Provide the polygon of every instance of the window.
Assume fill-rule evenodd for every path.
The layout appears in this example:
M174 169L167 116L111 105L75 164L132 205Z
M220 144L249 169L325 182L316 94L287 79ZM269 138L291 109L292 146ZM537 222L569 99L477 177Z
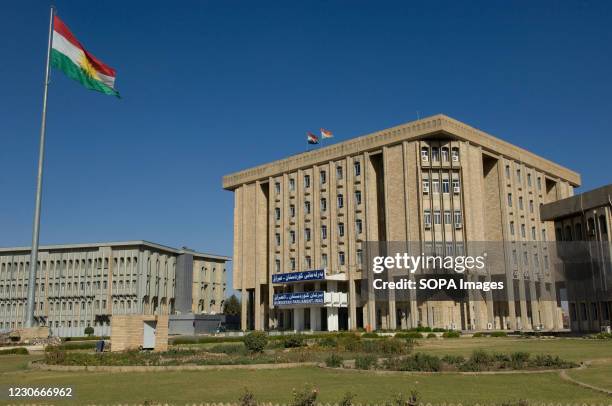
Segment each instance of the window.
M516 249L513 249L512 252L512 260L514 265L517 266L518 264L518 260L517 253Z
M449 210L445 210L444 213L444 223L449 225L452 224L452 218L451 211Z
M433 193L440 193L440 188L439 181L438 179L434 179L432 182L432 185Z
M304 188L308 189L309 187L310 189L310 175L304 175Z
M355 193L355 202L356 206L357 206L361 205L362 199L361 191L360 190L356 190Z
M421 152L421 157L422 161L428 161L429 159L429 149L426 147L422 147Z
M442 192L446 194L450 193L449 192L449 190L450 184L449 179L443 179L442 182Z
M460 193L460 183L459 179L453 179L452 181L453 189L453 193L458 194Z
M576 240L583 240L582 225L581 223L577 223L575 226L575 230Z
M338 165L336 168L336 176L338 180L341 180L343 177L343 170L342 166Z
M532 240L534 240L535 241L537 237L536 236L536 228L534 227L531 228L531 232Z
M424 217L423 215L425 227L428 228L431 226L431 211L429 210L424 210Z
M280 188L281 190L280 182L275 182L275 192L277 195L280 194Z
M523 254L523 262L526 267L529 263L528 255L527 251L524 251Z
M343 208L344 204L343 203L343 196L342 194L338 194L337 197L337 204L338 208Z
M541 230L542 241L547 241L547 239L546 230L544 229Z
M289 208L290 212L290 217L293 218L295 217L295 205L291 204Z
M454 162L458 162L459 160L459 148L455 147L453 149L452 147L451 153L452 161Z
M522 170L518 169L516 171L517 180L520 184L522 182L521 171Z
M512 193L508 193L507 198L508 202L508 206L510 207L514 206L513 205Z
M549 262L548 257L546 254L543 259L544 259L544 265L545 269L548 269L549 267Z
M311 239L311 232L310 228L305 228L304 233L305 239L306 241L310 241Z
M291 244L295 244L296 241L295 232L296 231L292 230L290 232L290 242Z
M523 201L523 197L521 196L520 195L518 201L519 205L519 209L522 210L524 209Z
M356 255L357 265L361 267L363 264L363 253L362 249L357 249L356 251Z
M323 253L321 257L322 268L323 267L327 267L328 263L328 257L326 253Z
M322 170L321 172L320 170L320 183L323 184L321 185L326 184L326 171Z
M361 170L360 161L355 161L354 164L354 176L356 177L360 176L361 172Z
M530 213L534 213L534 204L533 200L530 200L529 203L529 209Z
M310 214L311 212L311 207L310 200L309 202L308 200L304 202L304 208L305 214Z
M525 224L521 224L521 236L522 238L526 238L526 228Z
M326 240L327 238L327 227L326 225L322 225L321 228L321 238L322 240Z
M290 268L293 272L296 268L296 263L295 258L290 258Z
M425 178L422 181L422 188L423 194L428 194L430 189L430 184L429 179Z
M276 245L280 247L281 241L280 233L276 233L275 236Z
M454 213L454 218L455 226L458 228L462 226L462 214L460 210L455 210Z
M511 166L507 165L505 167L505 174L506 178L510 179L510 167Z
M327 207L327 205L326 198L321 198L320 202L320 206L321 212L325 212Z
M439 161L439 148L435 147L433 147L432 150L432 161Z
M290 191L295 191L295 179L291 178L289 180L289 187Z
M360 219L356 219L355 222L356 232L357 234L361 234L362 232L362 220Z
M305 268L308 270L312 268L312 261L310 256L306 256L305 259Z
M345 264L345 253L342 251L341 250L338 254L338 261L340 266L344 266Z
M607 234L607 228L606 219L605 215L600 215L599 218L599 226L601 234Z
M541 177L537 177L537 189L540 190L541 190Z
M280 220L281 214L280 208L276 207L275 210L275 218L277 221Z
M528 173L527 176L527 182L529 187L533 186L532 185L532 178L531 173Z
M340 237L343 237L344 235L344 223L340 222L342 223L338 223L338 233Z
M443 162L448 162L449 160L449 151L447 147L442 147L441 150L441 157Z
M438 225L441 224L441 215L440 210L434 210L434 224Z

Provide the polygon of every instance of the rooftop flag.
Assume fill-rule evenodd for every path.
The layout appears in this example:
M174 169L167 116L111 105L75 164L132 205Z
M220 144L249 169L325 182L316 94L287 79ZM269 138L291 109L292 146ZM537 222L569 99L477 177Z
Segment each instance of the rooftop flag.
M320 129L322 139L323 138L331 138L333 137L333 133L330 131L323 128Z
M60 18L54 15L53 26L53 32L51 56L51 65L63 71L67 76L80 83L87 88L107 94L119 97L119 94L114 85L116 74L114 69L105 64L85 49Z
M318 144L319 142L319 140L317 136L310 132L307 132L307 138L308 144Z

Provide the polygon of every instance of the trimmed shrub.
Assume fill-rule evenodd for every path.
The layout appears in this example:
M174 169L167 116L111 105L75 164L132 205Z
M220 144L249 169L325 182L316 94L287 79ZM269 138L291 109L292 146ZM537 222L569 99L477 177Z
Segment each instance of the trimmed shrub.
M477 332L472 335L473 338L479 338L487 336L483 333L481 332Z
M338 346L338 341L335 337L329 336L328 337L324 337L320 339L317 341L318 345L322 346L323 347L328 347L332 348Z
M237 344L219 344L209 348L205 350L208 352L228 354L228 355L243 354L246 352L245 346Z
M507 337L507 333L503 331L495 331L490 334L491 337Z
M365 370L371 369L373 367L377 364L377 357L373 355L369 354L370 355L359 356L355 358L355 368Z
M342 366L343 358L336 354L337 353L332 353L325 361L326 366L330 367L337 368Z
M441 358L441 361L449 365L453 365L457 366L462 364L465 362L465 358L463 356L459 355L453 356L455 355L445 355L445 356Z
M299 334L294 334L290 335L284 336L282 341L285 348L296 348L305 346L306 344L304 336Z
M427 338L437 338L437 335L434 333L428 333L427 336Z
M23 347L20 347L16 348L4 349L0 350L0 355L28 355L29 353L27 349Z
M394 337L396 338L403 339L417 339L424 338L423 334L419 332L413 331L409 331L411 332L402 332L396 333Z
M244 343L247 350L251 353L261 353L264 349L268 341L267 336L264 332L259 331L255 331L250 333L244 337Z
M442 334L443 339L444 338L459 338L461 337L461 333L458 331L447 331Z
M444 332L449 331L443 328L434 328L433 327L432 332Z
M530 356L530 354L526 352L514 352L510 354L510 364L513 369L523 369L525 365L529 360Z
M241 406L257 406L257 401L256 401L254 393L247 388L245 388L242 395L239 397L238 401L238 405Z
M363 333L361 336L361 338L380 338L380 337L377 333L373 332L366 332L368 333Z
M385 369L400 371L413 371L434 372L442 370L442 361L436 356L421 353L417 353L411 356L391 359L387 359L384 364Z
M84 330L84 334L87 336L92 336L94 333L94 328L90 326L87 326Z
M354 399L356 396L356 394L350 392L346 392L343 397L338 404L338 406L353 406L354 404Z

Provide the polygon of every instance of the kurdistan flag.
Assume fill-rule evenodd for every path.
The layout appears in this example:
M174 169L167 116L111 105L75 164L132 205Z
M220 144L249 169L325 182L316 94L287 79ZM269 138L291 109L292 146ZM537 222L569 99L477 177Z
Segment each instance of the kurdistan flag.
M85 49L70 31L68 27L56 16L54 16L53 26L54 28L53 33L51 57L51 65L61 70L69 77L79 82L88 89L119 97L119 94L114 85L116 74L114 69L105 64L90 53Z

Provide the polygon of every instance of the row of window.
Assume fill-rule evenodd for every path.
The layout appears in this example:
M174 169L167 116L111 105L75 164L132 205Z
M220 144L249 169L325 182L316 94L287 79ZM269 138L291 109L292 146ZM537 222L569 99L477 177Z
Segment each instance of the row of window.
M362 202L362 196L361 191L357 190L354 194L355 205L360 206ZM323 213L327 211L327 198L324 197L320 199L320 211ZM337 194L337 207L340 209L344 207L344 194ZM311 214L311 203L308 199L304 203L304 210L305 214ZM289 209L289 214L291 218L294 218L296 214L296 208L294 204L290 204ZM279 221L281 218L281 210L278 206L274 210L275 220Z
M361 165L360 161L355 161L353 167L355 177L359 177L361 174ZM323 185L327 183L327 171L322 169L319 173L320 184ZM309 174L305 174L303 178L304 186L305 189L309 189L311 186L311 177ZM336 167L336 178L339 180L343 179L343 167L340 165ZM289 178L289 189L291 192L295 191L296 184L295 183L295 178ZM275 182L275 192L277 195L281 193L281 182Z
M508 207L512 208L513 206L513 195L512 193L508 193L507 197L507 201ZM524 210L524 201L522 196L519 196L518 201L518 206L519 210ZM529 200L529 211L530 213L534 213L534 202L533 200Z
M443 162L449 162L449 151L450 151L450 158L454 162L459 162L459 148L455 147L449 150L449 147L444 147L440 148L436 147L428 148L430 147L421 147L421 159L425 162L429 161L431 155L431 161L436 162L442 161Z
M519 168L517 169L516 170L516 179L518 183L522 183L522 172L520 168ZM506 165L505 168L505 175L507 179L511 179L511 170L510 165ZM537 188L540 192L542 189L542 181L540 176L538 176L536 180ZM532 187L532 177L531 173L527 173L527 183L528 187Z
M513 238L514 237L516 233L515 228L515 222L510 220L509 227L510 234ZM527 238L526 226L524 223L520 225L520 232L521 238ZM531 239L534 241L538 240L537 239L537 231L535 226L531 226ZM547 238L546 230L543 228L541 231L541 240L546 242Z
M580 241L590 237L596 236L597 232L595 218L589 217L587 220L587 225L586 236L584 235L582 223L577 223L573 230L571 225L566 225L563 232L560 226L556 228L556 239L559 241ZM601 215L598 217L599 229L602 235L607 235L608 231L607 223L605 215Z
M360 219L355 219L355 233L358 235L362 234L363 230L363 221ZM328 230L327 225L322 225L320 230L321 232L321 240L327 240ZM341 221L338 225L338 233L339 237L344 237L345 233L345 224ZM296 244L296 234L294 230L289 230L289 240L290 244ZM304 228L304 238L306 242L311 241L311 228ZM276 245L279 246L281 245L281 237L280 233L276 233L275 236Z
M442 179L442 182L438 179L422 179L422 190L424 194L430 193L430 184L431 186L431 192L435 194L440 193L448 194L450 191L451 180L447 179ZM460 183L459 179L452 179L452 186L454 195L460 193ZM442 186L442 188L439 187Z
M462 225L462 214L460 210L444 210L442 215L442 210L433 210L433 224L437 225L441 225L443 219L445 225L450 225L454 224L459 229ZM432 211L428 209L425 209L423 215L423 220L426 228L430 228L432 224Z
M360 249L356 249L356 262L358 267L361 267L363 264L363 251ZM343 267L346 263L346 256L344 251L338 251L338 265ZM311 256L305 256L304 261L304 266L307 271L313 268ZM321 256L321 266L325 269L328 265L328 255L324 252ZM296 258L292 256L289 260L289 265L290 271L296 271ZM276 258L275 263L275 272L280 274L281 270L281 260Z
M534 269L539 270L540 268L540 261L538 253L533 253L533 261ZM519 265L518 254L516 249L512 249L512 262L515 267ZM527 251L523 251L523 266L529 266L529 255ZM547 255L543 255L544 269L549 269L549 259Z

